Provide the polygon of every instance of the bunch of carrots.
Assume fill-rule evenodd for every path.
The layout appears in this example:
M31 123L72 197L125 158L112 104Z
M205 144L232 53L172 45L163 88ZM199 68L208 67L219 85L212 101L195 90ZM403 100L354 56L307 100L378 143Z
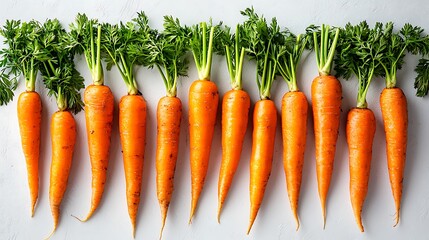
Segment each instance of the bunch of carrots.
M59 223L61 202L65 194L76 141L76 124L73 115L85 109L86 129L92 177L92 195L89 213L79 221L88 221L100 204L106 183L115 103L112 90L105 84L102 59L107 63L107 71L116 66L127 88L127 93L119 100L119 131L123 157L128 211L134 237L140 200L145 152L147 103L139 89L135 67L140 66L158 69L167 94L159 100L157 111L156 182L162 222L160 234L161 239L173 193L176 164L180 158L179 143L182 114L182 102L177 96L179 78L187 76L189 61L187 57L191 51L198 73L198 77L189 88L189 124L191 183L191 203L189 224L195 215L207 174L220 96L215 82L211 81L212 57L214 53L225 55L230 81L231 89L222 96L222 159L219 173L217 217L218 223L241 158L251 105L250 95L243 89L242 73L246 56L256 64L256 82L260 99L253 105L253 125L249 191L250 199L249 234L262 203L272 167L277 123L277 108L271 96L271 90L277 78L282 78L287 84L290 91L283 95L281 109L281 129L283 144L283 163L290 206L298 229L300 225L298 207L305 154L309 100L298 88L298 67L305 51L315 51L318 73L311 86L311 103L314 122L316 173L324 227L326 223L328 194L333 171L340 120L343 93L339 78L346 79L356 76L358 83L356 107L351 109L347 114L346 134L349 153L350 187L350 200L359 230L364 231L361 214L367 193L370 173L373 141L376 129L375 116L366 99L372 81L378 77L385 78L386 87L379 96L386 138L386 152L389 175L396 214L395 227L399 222L407 144L408 113L406 96L397 85L397 71L403 66L406 52L425 56L429 54L429 39L421 28L406 24L396 33L392 23L378 23L372 28L364 21L356 25L348 24L343 28L324 25L307 27L306 33L295 35L289 29L280 27L275 17L268 21L251 7L240 12L247 20L236 25L234 33L229 26L203 22L190 26L181 25L179 20L169 16L164 17L163 32L152 29L144 12L139 12L133 21L117 24L101 23L82 14L78 14L68 33L56 19L40 23L36 21L24 22L13 20L7 21L0 31L7 47L0 51L0 105L6 104L12 100L21 75L24 79L26 91L20 94L17 104L17 111L23 152L26 162L30 195L31 216L33 216L39 192L38 174L42 108L41 96L35 91L39 71L49 96L55 97L58 108L51 120L52 157L50 175L49 197L54 223L53 234ZM418 96L425 96L429 88L429 60L422 58L416 68L417 76L415 83ZM81 100L80 90L85 87L83 79L75 67L74 58L75 54L83 54L94 82L87 87Z

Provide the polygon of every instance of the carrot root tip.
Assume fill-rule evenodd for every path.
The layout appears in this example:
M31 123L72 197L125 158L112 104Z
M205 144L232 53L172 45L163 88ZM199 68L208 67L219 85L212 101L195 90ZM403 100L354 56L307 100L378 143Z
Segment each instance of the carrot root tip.
M79 221L82 222L86 222L88 219L88 217L87 217L83 219L80 218L72 214L70 215Z
M398 210L395 215L396 215L395 218L395 224L392 226L395 227L399 224L399 210Z
M217 212L217 221L219 225L220 223L220 216L222 208L222 204L219 204Z

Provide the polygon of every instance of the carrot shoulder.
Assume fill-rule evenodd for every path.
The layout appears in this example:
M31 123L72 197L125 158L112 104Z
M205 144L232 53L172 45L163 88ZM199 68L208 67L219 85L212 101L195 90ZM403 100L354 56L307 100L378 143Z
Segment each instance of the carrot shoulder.
M133 230L133 237L135 233L136 220L140 201L145 148L146 126L146 103L144 99L141 95L127 95L122 97L119 104L119 129L123 156L126 185L126 192L128 211Z
M273 101L271 100L261 100L255 103L253 118L254 129L253 130L253 140L250 164L250 185L249 189L250 193L250 213L249 224L247 232L248 235L255 220L263 199L266 187L271 171L273 157L277 118L277 111Z
M388 168L391 187L394 199L396 211L396 220L395 227L399 221L401 200L402 194L404 171L406 159L407 139L408 116L407 105L407 100L403 92L400 88L385 88L382 92L380 98L380 102L386 136L386 148Z
M213 82L206 80L197 80L192 83L189 92L189 120L190 142L190 153L192 196L190 219L191 221L197 206L198 200L202 190L207 172L214 129L216 121L216 117L219 99L217 86Z
M41 123L42 105L40 96L37 92L31 91L27 91L20 94L17 105L18 106L17 110L22 146L23 151L26 161L31 203L31 216L33 216L36 202L37 202L39 189L39 172L38 168L39 164L40 140L41 130Z
M299 91L295 91L293 92L289 92L284 95L282 101L282 121L283 153L283 161L286 178L287 190L293 215L297 224L297 230L299 227L298 210L298 206L300 191L302 176L302 172L304 161L304 155L306 142L307 126L308 101L303 93Z
M349 111L347 120L346 131L346 135L349 151L350 184L350 195L352 206L356 221L362 233L364 230L362 223L361 215L364 202L367 194L371 163L372 155L372 146L376 128L375 117L372 111L367 108L354 108Z
M52 233L54 232L58 225L60 213L60 205L67 187L68 178L72 162L74 148L76 140L76 124L73 115L68 111L59 111L53 114L51 122L51 132L52 154L52 159L50 173L49 200L54 222L54 228Z

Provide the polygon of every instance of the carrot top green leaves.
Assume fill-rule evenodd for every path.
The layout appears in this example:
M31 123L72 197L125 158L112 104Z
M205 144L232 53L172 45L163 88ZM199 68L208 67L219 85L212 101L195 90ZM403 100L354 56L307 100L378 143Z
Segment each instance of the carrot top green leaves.
M146 44L148 35L151 30L147 25L148 20L144 12L140 12L137 17L132 22L120 23L115 25L106 23L102 25L102 35L101 44L103 48L102 56L107 63L107 69L110 70L114 64L116 65L120 73L128 88L128 94L133 95L140 94L138 88L134 73L134 65L140 65L147 66L148 64L145 57L141 57L141 51L144 51L144 45Z
M313 37L314 51L315 51L319 74L321 76L326 76L331 74L332 65L335 54L336 46L338 41L340 30L339 28L331 28L330 26L322 24L321 27L317 26L311 26L307 28L307 32L312 33Z
M55 20L47 20L43 25L39 24L42 30L38 36L40 44L40 48L35 55L36 55L37 60L41 62L41 66L40 68L45 86L49 90L48 95L56 97L57 104L60 111L69 110L76 113L82 110L83 104L79 90L84 88L84 80L78 71L76 70L74 62L74 53L69 49L65 48L63 38L65 37L66 33L58 20L54 19Z
M388 43L383 35L383 24L377 22L372 30L365 21L364 21L359 24L354 26L349 23L340 31L340 35L337 47L338 53L335 62L335 68L337 75L346 79L349 79L353 74L357 76L359 82L358 87L357 108L367 108L366 96L371 82L374 77L383 75L384 71L380 63L387 51Z
M287 30L283 32L284 39L284 44L280 46L279 56L278 63L278 70L280 74L284 79L287 83L290 91L298 91L297 80L296 76L297 68L304 50L305 50L309 35L300 35L296 36Z
M180 76L187 76L188 66L189 62L186 56L188 49L188 37L190 32L185 28L181 27L179 20L169 16L164 16L164 31L159 34L155 32L149 36L146 47L149 66L156 66L160 73L165 85L168 96L176 96L177 90L177 81Z
M218 54L226 56L228 70L230 77L230 81L232 89L238 90L242 90L242 73L245 53L246 51L244 45L244 43L241 38L243 34L243 28L240 24L236 24L235 34L231 33L231 29L226 26L221 30L219 36L220 42L219 46L215 46L215 50Z
M64 41L65 47L72 49L78 54L84 54L87 64L92 76L93 82L96 85L104 85L104 79L103 68L101 62L101 26L96 19L90 19L84 14L78 14L76 17L75 23L70 24L70 32L65 36Z
M248 18L243 24L243 29L242 40L245 46L248 55L251 59L256 61L257 71L256 81L261 99L270 99L270 91L274 80L277 74L277 69L279 53L279 47L282 43L283 39L282 34L275 18L272 18L270 25L262 15L261 17L256 14L253 8L248 8L240 13Z
M4 37L4 42L7 47L0 50L0 57L1 55L0 66L5 69L2 70L1 85L1 89L10 89L2 91L1 103L6 103L12 99L14 90L16 86L16 79L5 80L10 77L15 78L22 74L25 79L26 91L35 91L35 84L40 63L36 58L35 55L39 50L40 46L38 39L41 29L35 21L26 22L22 22L18 20L7 20L4 26L0 30L0 35Z

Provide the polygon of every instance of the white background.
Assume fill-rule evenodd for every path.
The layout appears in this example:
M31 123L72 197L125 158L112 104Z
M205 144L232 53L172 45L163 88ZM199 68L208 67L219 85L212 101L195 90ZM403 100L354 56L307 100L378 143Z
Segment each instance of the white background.
M216 222L217 194L217 181L221 158L219 112L207 178L192 225L188 225L190 205L190 177L187 117L187 92L192 81L198 77L192 61L189 76L180 80L178 95L183 100L184 110L181 132L179 158L177 164L174 192L164 232L165 239L428 239L429 213L429 164L427 160L428 124L427 126L429 100L415 97L413 86L417 57L408 56L406 65L398 74L398 83L408 97L409 117L409 136L403 195L401 223L393 229L395 211L389 183L386 164L384 134L379 105L379 95L384 86L383 79L375 79L368 94L369 107L375 112L377 123L369 188L363 212L364 233L359 232L353 216L349 196L348 150L345 141L345 119L347 111L356 104L357 80L343 81L343 110L334 171L327 206L327 219L326 230L322 230L322 218L317 190L314 153L314 140L311 113L308 122L308 134L299 210L301 228L296 232L287 197L283 168L280 126L277 131L272 173L266 191L264 200L250 235L246 236L249 213L249 165L252 125L250 121L243 148L242 158L222 214L221 225ZM48 18L58 18L66 27L80 11L100 20L110 22L127 21L136 16L137 11L144 10L149 17L152 26L158 28L162 27L162 16L167 14L179 17L183 24L191 24L207 20L212 17L215 22L222 20L230 27L243 20L238 11L253 5L258 13L264 14L268 18L277 17L280 25L289 28L296 33L302 33L307 25L324 23L342 26L349 21L355 24L365 19L372 25L377 21L394 21L396 30L407 22L429 29L427 18L429 6L425 1L320 0L280 1L269 0L261 1L202 0L170 1L162 0L152 1L52 0L34 1L3 0L0 9L0 25L4 24L6 19L38 20L43 21ZM48 200L49 171L51 154L49 126L50 117L56 109L55 101L46 96L46 91L38 81L36 89L42 94L43 111L40 174L40 194L34 218L30 218L29 199L25 163L21 148L16 113L16 99L0 110L0 239L44 239L50 232L53 226ZM131 228L126 205L124 177L116 106L112 140L111 156L106 187L102 202L95 214L87 223L81 223L70 215L85 216L90 206L91 186L91 174L88 156L83 112L76 115L78 136L68 187L61 207L62 213L59 226L52 239L131 239ZM156 103L166 93L161 79L157 71L138 68L137 79L140 89L148 103L147 138L142 194L137 223L136 239L158 239L160 226L160 212L156 196L155 171ZM298 75L299 87L310 99L310 85L317 72L314 54L305 53ZM229 79L224 58L215 56L212 71L212 80L217 83L221 95L229 89ZM252 104L259 99L256 87L254 64L246 62L244 68L244 87L251 95ZM111 72L105 72L105 81L113 90L116 105L126 89L115 67ZM274 83L272 95L279 111L282 95L288 90L285 82L280 79ZM91 79L83 58L79 55L76 59L79 70L90 85ZM22 81L15 95L25 90Z

